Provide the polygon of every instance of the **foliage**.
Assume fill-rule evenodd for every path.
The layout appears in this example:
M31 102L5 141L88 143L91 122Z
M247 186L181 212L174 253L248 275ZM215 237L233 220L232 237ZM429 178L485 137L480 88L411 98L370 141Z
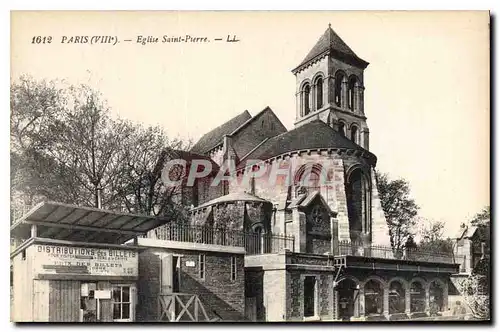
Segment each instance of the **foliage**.
M98 206L98 194L102 199L102 208L121 211L176 217L179 211L184 211L179 188L164 188L160 179L163 164L175 156L171 151L188 148L190 144L178 139L170 140L161 128L136 124L114 117L102 96L96 91L84 85L76 86L63 85L59 82L36 81L29 77L23 76L11 84L11 198L13 205L20 204L31 205L44 199L85 206Z
M422 238L419 244L419 248L425 251L443 253L453 253L453 241L449 237L445 239L443 237L444 227L444 223L440 221L431 221L428 226L423 228L422 234Z
M378 189L381 202L389 228L391 244L394 250L399 250L403 248L410 235L412 235L414 227L416 222L415 218L419 209L414 200L410 198L410 189L409 184L405 179L390 180L387 174L377 173L376 174L378 182Z
M488 225L489 227L490 219L490 206L486 206L488 207L483 208L483 210L476 214L470 222L473 226L481 226Z

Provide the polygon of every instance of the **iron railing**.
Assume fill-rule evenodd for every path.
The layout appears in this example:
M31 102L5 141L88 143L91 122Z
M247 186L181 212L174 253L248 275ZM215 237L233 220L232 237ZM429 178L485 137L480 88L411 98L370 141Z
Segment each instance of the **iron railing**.
M225 228L217 228L205 226L199 226L175 224L168 224L156 228L148 232L145 237L159 240L185 242L213 245L243 247L246 249L246 254L251 255L271 253L277 253L284 249L288 249L293 252L294 244L294 237L278 234L267 233L262 234L258 233L251 233Z
M452 253L441 253L423 250L416 248L407 248L399 250L394 250L391 246L369 245L363 244L362 242L340 241L338 244L338 255L347 256L354 256L378 258L396 259L403 260L428 262L447 263L460 263Z

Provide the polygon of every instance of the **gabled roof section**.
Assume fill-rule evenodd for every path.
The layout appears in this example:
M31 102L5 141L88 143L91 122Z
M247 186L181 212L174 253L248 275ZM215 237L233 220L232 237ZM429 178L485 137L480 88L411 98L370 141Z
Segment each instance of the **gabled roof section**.
M300 65L291 71L294 73L299 70L305 65L311 61L328 53L332 52L333 54L345 59L353 61L356 64L364 68L369 64L369 63L362 59L357 56L354 52L335 32L331 27L330 24L328 28L324 33L319 39L315 45L300 64Z
M246 109L245 111L226 122L225 123L210 131L201 137L196 144L192 147L190 151L194 153L203 154L210 150L216 146L222 143L223 137L232 133L247 121L252 118L249 112Z
M322 121L320 120L313 120L313 121L269 139L263 143L245 157L238 166L238 168L245 166L247 161L254 160L261 160L263 161L288 152L311 149L333 148L356 149L367 153L377 158L369 152L345 137Z
M262 203L271 203L266 200L252 194L245 192L234 192L214 199L204 203L199 206L192 209L193 211L198 209L207 207L216 204L232 202L239 201L249 202Z

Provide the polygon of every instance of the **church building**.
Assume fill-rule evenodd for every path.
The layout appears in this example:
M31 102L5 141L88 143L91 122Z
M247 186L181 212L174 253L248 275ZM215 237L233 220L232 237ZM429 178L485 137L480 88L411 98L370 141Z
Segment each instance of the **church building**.
M211 186L214 175L195 181L191 225L216 229L238 230L254 236L255 241L246 241L245 270L245 309L247 318L258 321L325 320L375 320L406 319L429 315L434 306L439 313L447 310L448 285L450 277L458 268L452 257L436 254L431 256L414 250L392 250L388 227L378 194L375 172L377 157L370 151L367 118L369 107L365 107L364 96L365 85L364 72L369 63L361 58L329 26L301 63L292 70L296 80L296 114L294 128L287 130L269 106L253 116L245 111L202 136L189 152L207 157L222 168L228 160L236 165L234 180ZM243 181L245 174L263 166L267 175ZM271 181L272 166L290 169L290 173ZM290 175L290 181L283 180Z

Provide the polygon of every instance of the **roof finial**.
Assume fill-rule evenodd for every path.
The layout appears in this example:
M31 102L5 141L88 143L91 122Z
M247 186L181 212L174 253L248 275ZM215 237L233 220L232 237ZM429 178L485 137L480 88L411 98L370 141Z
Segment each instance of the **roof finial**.
M329 22L328 27L331 28L331 23L330 24Z

